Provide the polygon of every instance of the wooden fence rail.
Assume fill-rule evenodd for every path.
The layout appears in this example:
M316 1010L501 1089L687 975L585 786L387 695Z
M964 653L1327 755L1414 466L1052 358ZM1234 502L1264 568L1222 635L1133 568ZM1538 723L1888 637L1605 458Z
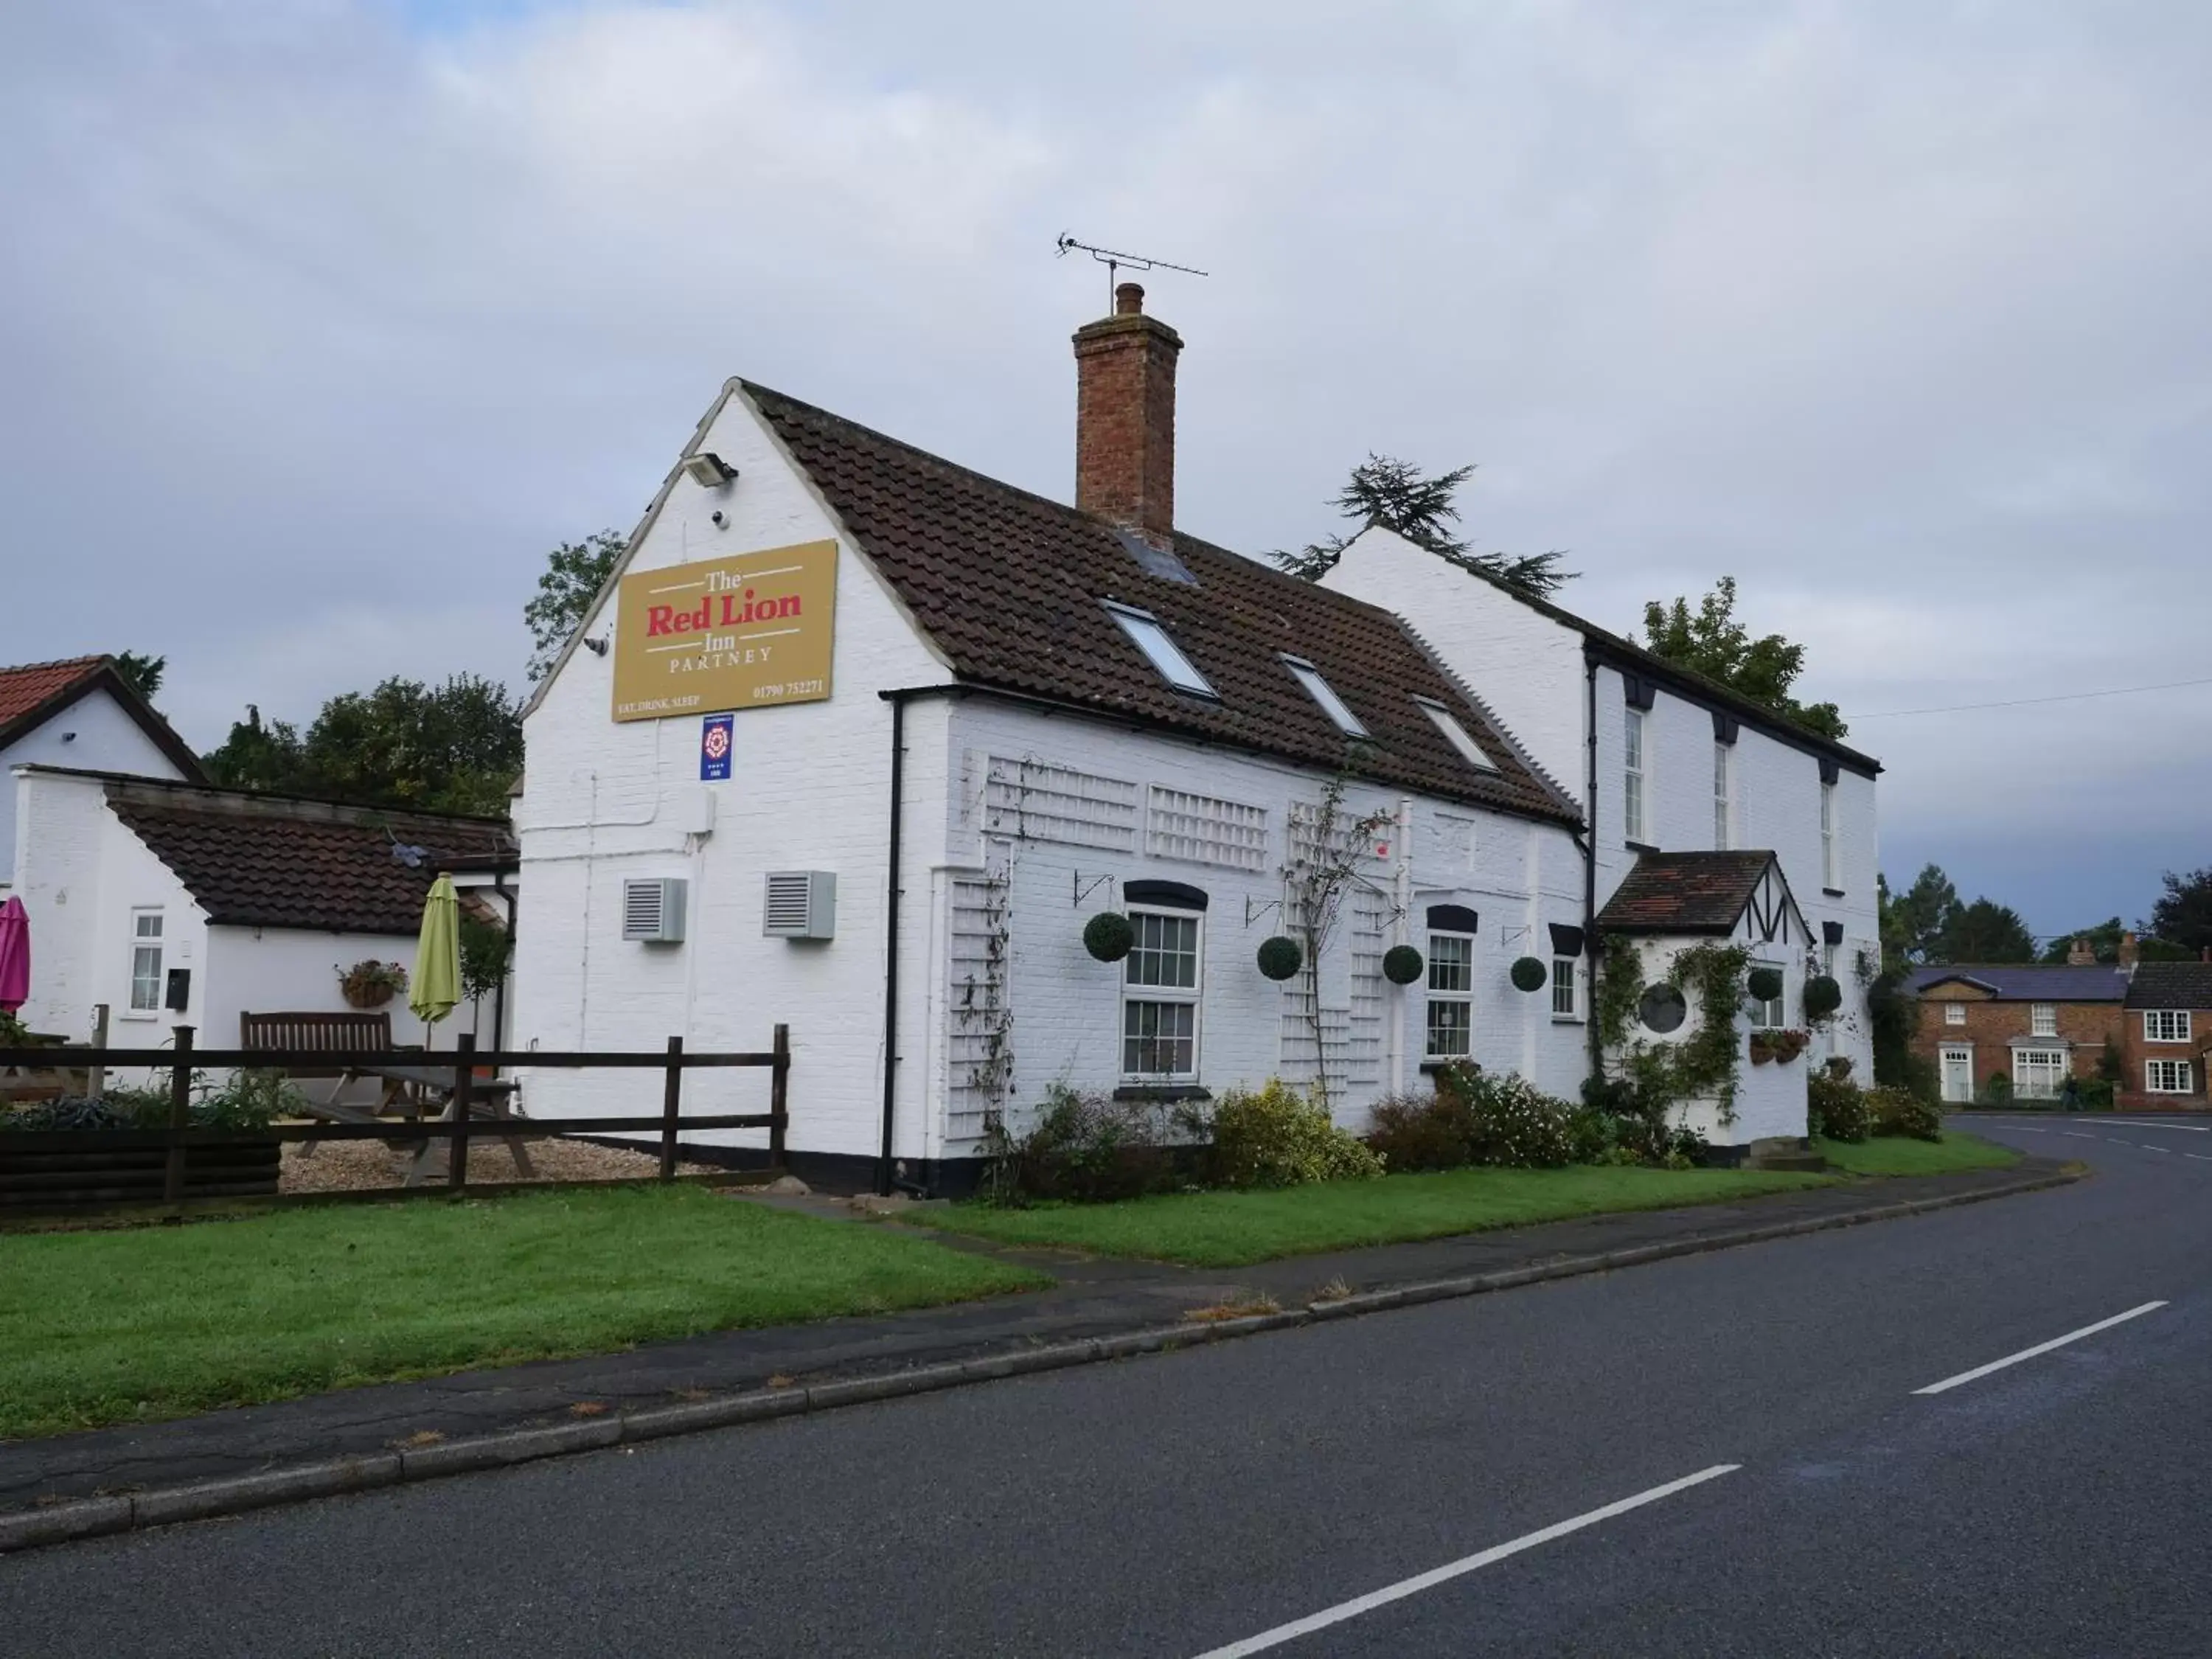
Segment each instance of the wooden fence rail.
M781 1164L786 1153L791 1054L787 1025L777 1024L769 1050L731 1053L688 1052L677 1036L659 1052L477 1051L472 1036L462 1035L454 1050L200 1049L192 1026L177 1025L172 1047L155 1048L70 1047L0 1048L0 1072L10 1066L77 1072L153 1069L168 1073L168 1123L159 1129L0 1132L0 1151L56 1153L165 1149L164 1203L184 1202L188 1148L273 1141L379 1139L392 1142L448 1141L447 1186L464 1189L470 1139L488 1133L501 1139L605 1133L657 1134L661 1181L675 1180L679 1135L687 1130L766 1128L771 1164ZM193 1073L205 1066L287 1072L295 1066L303 1070L355 1069L373 1076L380 1068L452 1073L452 1107L443 1118L276 1124L259 1132L197 1127L189 1122ZM665 1074L659 1114L536 1119L512 1116L471 1121L477 1067L542 1066L561 1069L659 1069ZM687 1070L760 1068L770 1070L770 1109L767 1113L683 1115L681 1079Z

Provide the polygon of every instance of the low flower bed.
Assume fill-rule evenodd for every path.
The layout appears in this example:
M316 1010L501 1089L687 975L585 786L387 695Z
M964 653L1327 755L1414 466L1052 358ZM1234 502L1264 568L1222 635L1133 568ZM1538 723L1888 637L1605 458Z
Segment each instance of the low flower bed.
M158 1134L170 1123L168 1095L155 1090L116 1089L97 1099L68 1095L0 1112L0 1210L62 1212L161 1200L166 1193L167 1151ZM245 1071L218 1089L198 1079L187 1117L191 1127L229 1130L241 1136L237 1140L185 1148L185 1195L194 1198L267 1196L278 1191L282 1148L275 1136L258 1133L301 1103L297 1090L276 1073Z

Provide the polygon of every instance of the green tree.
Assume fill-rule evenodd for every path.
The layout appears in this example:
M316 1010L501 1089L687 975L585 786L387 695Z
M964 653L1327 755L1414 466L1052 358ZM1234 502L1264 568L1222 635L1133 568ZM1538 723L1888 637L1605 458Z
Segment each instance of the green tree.
M1954 963L2009 963L2034 962L2038 954L2033 937L2017 912L1984 896L1952 909L1936 943L1931 960Z
M2170 871L2162 876L2163 891L2142 930L2178 948L2185 957L2194 957L2212 946L2212 866L2179 874Z
M1656 600L1646 603L1644 618L1645 645L1656 655L1714 679L1816 734L1839 741L1848 730L1835 703L1802 704L1789 695L1802 670L1805 648L1777 634L1754 638L1735 615L1738 586L1733 576L1723 576L1693 611L1686 598L1678 597L1669 605Z
M211 779L228 787L319 796L357 805L495 816L506 814L507 792L523 762L520 704L502 684L461 673L433 689L418 681L391 678L367 693L348 693L328 700L303 738L289 722L264 722L258 707L249 705L246 720L234 724L223 745L202 758Z
M1366 460L1355 467L1346 487L1331 504L1362 531L1379 525L1466 570L1496 581L1525 598L1547 599L1577 574L1559 569L1559 551L1521 556L1470 552L1465 541L1451 533L1460 516L1455 498L1458 489L1476 471L1470 464L1430 478L1418 465L1370 453ZM1297 551L1275 550L1267 556L1278 567L1304 580L1316 581L1336 564L1352 537L1334 533Z
M1924 866L1904 894L1893 894L1884 877L1878 883L1879 922L1885 967L1908 967L1942 958L1936 955L1945 927L1961 904L1955 886L1940 867L1931 862Z
M113 660L118 673L149 704L158 694L166 671L166 657L126 652L117 654Z
M280 721L264 725L257 705L248 704L246 720L234 723L223 744L201 757L202 765L214 782L228 787L263 792L311 793L299 734L291 724Z
M539 578L537 594L525 605L524 615L534 641L526 678L533 684L548 673L569 638L582 625L593 601L608 580L626 544L624 538L611 529L599 532L575 544L562 544L549 555L548 568Z
M503 685L464 672L432 689L419 682L393 677L366 694L350 693L329 700L303 739L302 758L319 792L362 804L497 816L505 812L507 792L523 762L520 704Z

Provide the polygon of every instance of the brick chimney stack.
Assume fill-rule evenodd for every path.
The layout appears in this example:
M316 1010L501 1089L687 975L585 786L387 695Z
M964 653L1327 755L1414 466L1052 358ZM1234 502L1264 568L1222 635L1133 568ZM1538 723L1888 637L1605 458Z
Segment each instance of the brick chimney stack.
M2070 941L2067 957L2068 965L2094 965L2096 960L2094 947L2087 938L2077 936Z
M2118 962L2122 969L2131 973L2139 960L2139 947L2136 935L2132 932L2124 932L2121 934L2118 950Z
M1073 336L1079 383L1076 507L1164 546L1173 527L1175 441L1175 375L1182 341L1171 327L1142 313L1143 288L1135 283L1121 283L1115 289L1114 315L1084 325Z

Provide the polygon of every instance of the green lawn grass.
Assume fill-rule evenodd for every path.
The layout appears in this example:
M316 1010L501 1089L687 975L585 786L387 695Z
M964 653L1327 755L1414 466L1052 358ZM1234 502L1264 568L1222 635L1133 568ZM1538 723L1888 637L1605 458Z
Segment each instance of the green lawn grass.
M306 1208L189 1226L0 1236L0 1438L44 1434L497 1364L601 1352L724 1328L770 1325L962 1300L1049 1284L1045 1277L874 1226L813 1219L690 1188L532 1194L472 1201Z
M1875 1137L1861 1143L1849 1143L1819 1138L1815 1146L1832 1164L1852 1175L1883 1176L1930 1175L1975 1169L2007 1167L2021 1160L2021 1152L1954 1129L1947 1129L1942 1142L1929 1142L1903 1137Z
M1285 1256L1452 1235L1606 1212L1667 1208L1826 1184L1827 1176L1783 1172L1577 1166L1554 1170L1469 1169L1257 1191L1218 1191L1156 1196L1111 1204L1006 1209L970 1203L910 1212L915 1221L1005 1243L1074 1248L1103 1255L1164 1260L1205 1267L1232 1267Z

